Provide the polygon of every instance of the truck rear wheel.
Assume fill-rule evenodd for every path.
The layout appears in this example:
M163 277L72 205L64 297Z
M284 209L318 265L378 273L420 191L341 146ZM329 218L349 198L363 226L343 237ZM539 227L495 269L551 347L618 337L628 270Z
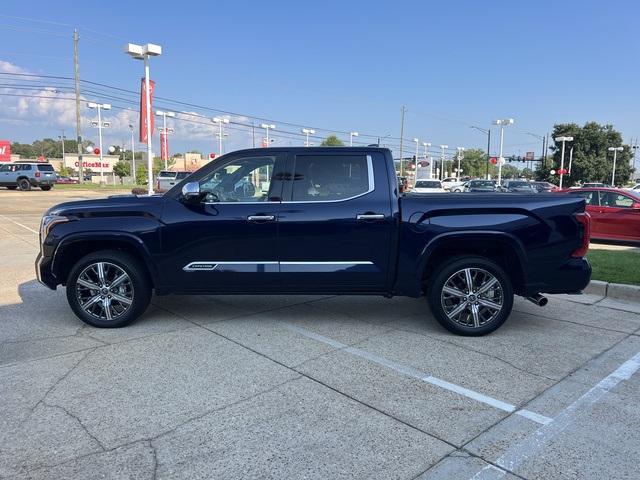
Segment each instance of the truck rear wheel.
M474 257L455 257L438 268L428 285L428 299L432 312L440 324L453 333L468 336L481 336L492 332L501 326L509 316L513 305L513 288L509 277L497 263L486 258L473 256Z
M87 255L75 264L67 278L66 291L68 303L76 315L87 324L101 328L114 328L126 326L142 315L148 306L151 298L151 283L144 267L138 259L131 255L120 251L104 250Z

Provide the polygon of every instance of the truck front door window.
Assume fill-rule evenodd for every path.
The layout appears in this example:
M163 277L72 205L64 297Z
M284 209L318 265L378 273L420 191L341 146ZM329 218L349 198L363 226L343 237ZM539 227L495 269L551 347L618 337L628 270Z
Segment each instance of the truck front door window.
M275 162L275 156L261 156L257 157L247 157L226 163L215 169L206 176L200 180L200 191L204 194L205 203L228 202L238 202L243 203L264 202L276 200L269 197L269 193Z

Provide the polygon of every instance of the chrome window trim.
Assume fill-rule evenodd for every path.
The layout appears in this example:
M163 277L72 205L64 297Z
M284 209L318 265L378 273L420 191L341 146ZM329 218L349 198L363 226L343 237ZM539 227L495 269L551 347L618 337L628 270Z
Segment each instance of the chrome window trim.
M368 154L366 156L367 163L368 185L368 190L362 193L348 198L336 200L309 200L305 201L287 200L282 201L281 203L286 204L296 204L319 203L336 203L348 201L352 200L371 193L375 190L375 183L373 166L372 161L372 156Z

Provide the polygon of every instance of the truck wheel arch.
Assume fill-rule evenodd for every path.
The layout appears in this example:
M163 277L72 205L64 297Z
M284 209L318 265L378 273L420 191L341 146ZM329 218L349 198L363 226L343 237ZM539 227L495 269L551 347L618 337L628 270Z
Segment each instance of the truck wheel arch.
M457 232L445 233L434 238L426 245L421 254L418 266L419 277L422 284L428 283L429 277L439 264L454 256L466 255L473 256L480 256L492 259L499 263L511 277L515 292L518 293L526 282L524 266L526 262L526 253L523 246L517 238L503 232L481 231L471 231L469 232Z
M158 272L150 254L140 239L134 236L120 232L116 233L97 232L93 234L81 234L65 237L57 246L52 262L52 271L62 284L66 284L67 277L75 264L83 257L93 252L104 250L122 250L140 259L147 271L151 282L154 287L159 283Z

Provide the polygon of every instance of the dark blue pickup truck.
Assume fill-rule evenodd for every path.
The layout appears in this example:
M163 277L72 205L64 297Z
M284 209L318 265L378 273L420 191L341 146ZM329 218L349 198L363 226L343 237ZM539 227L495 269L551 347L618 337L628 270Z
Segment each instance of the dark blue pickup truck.
M497 329L510 314L515 293L542 305L547 301L540 293L578 293L589 283L591 268L584 258L589 242L589 220L582 197L538 194L524 195L484 194L400 196L391 151L380 148L327 148L272 148L237 151L223 156L189 176L162 196L122 196L66 203L51 208L43 218L40 231L41 249L35 265L39 281L52 289L65 284L69 305L80 319L96 327L123 327L144 313L152 295L175 294L352 294L419 297L424 294L436 319L449 330L462 335L482 335Z

